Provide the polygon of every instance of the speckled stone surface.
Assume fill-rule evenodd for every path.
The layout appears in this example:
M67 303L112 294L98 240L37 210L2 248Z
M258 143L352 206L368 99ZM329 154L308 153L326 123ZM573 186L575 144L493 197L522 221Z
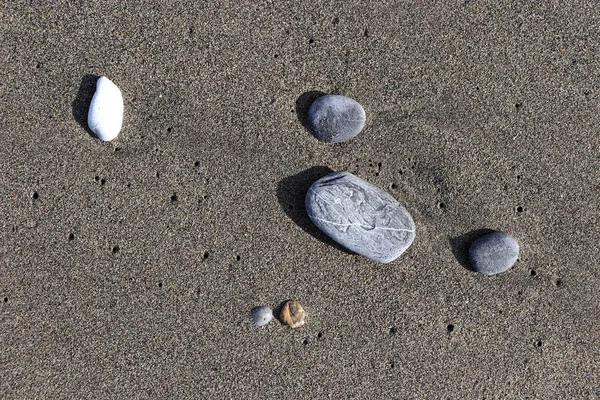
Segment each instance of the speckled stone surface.
M359 134L364 126L366 118L365 112L362 106L354 100L345 96L337 95L325 95L315 100L309 109L307 117L310 130L317 139L323 142L334 143L347 141Z
M473 269L485 275L495 275L504 272L512 267L518 258L519 252L519 246L516 240L508 234L503 232L492 232L476 240L471 246L469 250L469 259Z
M316 226L338 243L352 251L378 262L387 263L396 259L411 245L415 237L415 226L411 216L401 204L385 191L348 172L334 172L318 180L311 185L306 196L306 210L310 218Z
M306 313L304 309L301 304L297 301L293 300L287 300L281 308L279 316L281 322L293 328L299 328L305 324Z

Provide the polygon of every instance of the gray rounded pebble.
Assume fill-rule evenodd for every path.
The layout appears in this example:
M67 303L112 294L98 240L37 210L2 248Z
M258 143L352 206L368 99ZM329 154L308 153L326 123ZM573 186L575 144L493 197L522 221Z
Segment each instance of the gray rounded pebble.
M513 237L503 232L492 232L478 239L470 246L469 253L469 259L474 270L488 276L495 275L504 272L513 266L518 259L519 251L519 245Z
M338 243L352 251L375 261L385 263L391 262L401 255L412 243L415 237L415 225L408 211L395 199L385 191L348 172L334 172L318 180L311 185L306 196L306 210L313 223L322 231Z
M252 309L251 312L254 324L260 326L266 325L272 320L273 316L272 310L266 306L259 306Z
M325 95L314 101L309 109L307 116L308 125L313 135L320 141L330 143L344 142L356 136L363 128L365 123L366 117L365 111L359 103L352 99L341 95Z

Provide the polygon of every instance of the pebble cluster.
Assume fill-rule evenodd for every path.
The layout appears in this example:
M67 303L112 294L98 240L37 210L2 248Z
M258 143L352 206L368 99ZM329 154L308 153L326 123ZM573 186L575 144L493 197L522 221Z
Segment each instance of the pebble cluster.
M313 223L330 238L351 251L377 262L386 263L394 261L409 248L415 239L416 231L415 224L409 212L392 196L380 188L348 172L341 171L332 173L319 179L310 186L305 199L306 212ZM357 136L365 126L366 114L362 106L353 99L338 95L325 95L315 100L308 109L307 124L311 132L319 141L327 143L338 143L347 141ZM120 89L105 76L98 79L88 114L88 127L102 141L114 140L121 130L123 118L123 99ZM475 271L488 276L499 274L511 268L518 259L519 245L513 237L503 232L493 232L474 241L469 250L469 261ZM283 323L293 328L304 326L306 313L298 301L290 300L282 305L279 317ZM258 306L251 310L253 324L260 326L267 325L273 318L273 311L268 306Z
M306 313L300 302L293 300L288 300L281 305L279 315L279 320L284 324L292 328L297 328L303 326L305 323ZM266 325L273 319L273 311L267 306L259 306L252 309L251 312L252 319L254 324L260 326Z

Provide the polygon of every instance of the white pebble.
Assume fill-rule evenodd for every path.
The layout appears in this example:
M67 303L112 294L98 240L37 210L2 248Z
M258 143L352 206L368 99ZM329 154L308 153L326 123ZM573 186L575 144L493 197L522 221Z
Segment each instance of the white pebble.
M97 82L95 92L91 102L88 114L88 125L91 131L102 141L110 141L116 138L121 129L123 118L123 100L121 92L117 86L105 76L101 76Z
M266 325L272 320L273 316L272 310L266 306L261 306L253 308L251 312L254 324L261 326Z

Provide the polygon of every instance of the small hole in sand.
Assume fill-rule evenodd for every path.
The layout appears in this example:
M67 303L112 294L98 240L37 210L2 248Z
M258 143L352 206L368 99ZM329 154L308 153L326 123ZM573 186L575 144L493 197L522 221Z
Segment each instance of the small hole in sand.
M394 326L390 327L389 333L390 335L394 335L398 332L398 328Z
M398 187L399 186L395 183L392 183L391 186L392 189L397 189Z
M536 272L535 270L531 270L530 273L531 276L534 277L538 274Z
M118 254L120 251L120 247L117 245L112 248L112 253L114 254Z
M200 166L200 162L199 161L195 161L194 165L195 167L199 167Z
M447 330L449 333L453 332L455 328L453 324L449 324L448 326L447 324Z
M322 339L324 334L322 333L324 332L318 332L317 337L320 339Z
M236 255L236 261L240 261L241 260L241 256L240 255Z
M315 41L311 38L310 40L309 38L309 44L315 43L313 42Z
M340 21L341 20L337 17L334 17L332 21L333 26L334 25L337 25Z
M541 340L539 340L536 342L536 346L538 347L542 347L543 343Z
M159 282L158 285L159 288L162 288L163 287L163 283L161 282Z
M520 206L516 207L517 214L518 213L522 213L525 209L523 208L525 207Z
M106 181L104 178L100 180L100 184L103 185L107 182Z
M9 299L7 298L9 297L4 297L3 301L5 302L3 303L7 303Z
M203 256L204 259L208 259L210 255L208 251L206 251Z
M72 233L70 234L69 235L68 240L71 241L73 241L75 239L75 235Z
M171 198L171 202L175 203L176 202L178 201L178 197L176 193L175 193L171 196L170 200Z
M37 191L35 191L34 193L33 191L32 198L35 200L39 198L39 195Z
M444 210L446 208L446 204L443 202L438 202L437 207L442 210Z
M309 343L309 342L308 338L305 338L302 343L305 345L308 345Z

